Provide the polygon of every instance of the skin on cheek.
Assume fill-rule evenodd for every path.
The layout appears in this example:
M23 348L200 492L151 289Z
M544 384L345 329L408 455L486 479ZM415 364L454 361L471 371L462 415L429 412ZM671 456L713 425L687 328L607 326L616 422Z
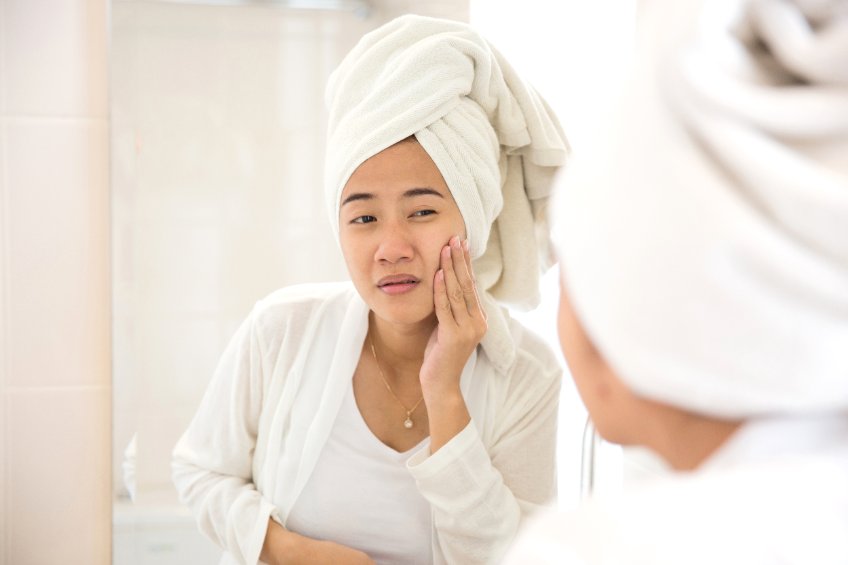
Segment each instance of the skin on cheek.
M581 337L576 327L576 321L570 306L564 283L560 280L560 291L558 311L558 334L561 348L574 376L576 366L581 365L581 359L582 355L579 354Z
M574 382L580 396L600 435L610 442L625 445L633 444L634 431L644 418L643 401L636 396L622 380L618 377L588 336L574 312L564 287L561 282L558 326L560 342Z
M574 382L584 404L597 426L603 419L605 398L608 394L604 381L600 365L601 361L597 351L583 330L572 309L564 284L560 280L560 299L558 315L558 329L560 344Z

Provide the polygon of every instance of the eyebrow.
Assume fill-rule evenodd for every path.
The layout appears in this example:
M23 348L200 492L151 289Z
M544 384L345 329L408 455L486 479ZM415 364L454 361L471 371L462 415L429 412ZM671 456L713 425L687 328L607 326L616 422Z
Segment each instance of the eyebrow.
M445 198L442 194L434 189L427 187L421 187L417 188L413 188L405 191L402 196L406 198L425 195L437 196L441 198ZM371 200L375 198L375 195L371 193L360 192L351 194L346 198L344 200L341 205L343 206L348 203L360 200Z

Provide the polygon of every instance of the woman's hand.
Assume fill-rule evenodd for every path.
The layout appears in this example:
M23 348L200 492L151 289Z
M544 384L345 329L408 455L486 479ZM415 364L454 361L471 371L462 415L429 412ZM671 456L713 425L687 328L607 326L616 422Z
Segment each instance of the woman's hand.
M363 552L351 548L334 542L317 540L303 536L287 530L277 523L269 519L269 524L260 558L262 562L272 565L375 565L374 561Z
M479 299L474 280L467 240L463 242L455 235L441 251L441 269L436 273L434 283L434 303L438 323L431 336L426 348L420 374L420 380L430 422L431 452L435 452L468 424L469 417L459 386L460 377L467 360L485 334L487 327L486 316Z

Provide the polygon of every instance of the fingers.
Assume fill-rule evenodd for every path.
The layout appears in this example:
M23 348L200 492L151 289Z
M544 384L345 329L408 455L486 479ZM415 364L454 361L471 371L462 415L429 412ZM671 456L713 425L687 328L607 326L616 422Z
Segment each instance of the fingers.
M449 245L443 248L441 254L441 263L447 295L453 317L458 324L465 322L469 316L468 308L466 303L465 290L459 281L460 273L456 271L458 267L464 269L464 260L461 247L459 243L459 238L455 236L449 241Z
M470 317L473 321L485 325L486 315L481 304L475 283L468 241L461 242L460 237L456 236L449 241L449 245L443 248L441 260L445 278L446 291L451 310L457 323L463 323Z
M453 316L445 282L444 269L439 269L436 273L434 279L434 302L436 315L439 324L455 326L456 322Z
M469 314L474 318L481 318L485 321L487 317L486 313L482 306L478 293L476 285L476 278L473 273L472 261L470 251L470 246L467 238L463 243L463 253L465 269L468 273L469 285L473 296L473 300L467 302Z

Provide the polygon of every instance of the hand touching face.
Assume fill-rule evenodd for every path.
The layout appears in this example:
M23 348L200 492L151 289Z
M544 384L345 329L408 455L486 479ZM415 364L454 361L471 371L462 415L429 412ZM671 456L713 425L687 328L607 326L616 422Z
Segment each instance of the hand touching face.
M469 357L487 331L486 315L479 298L475 283L467 240L454 236L441 251L441 268L436 272L434 282L434 303L438 323L432 334L425 352L425 357L420 374L422 389L426 399L445 396L443 392L458 391L461 372Z

